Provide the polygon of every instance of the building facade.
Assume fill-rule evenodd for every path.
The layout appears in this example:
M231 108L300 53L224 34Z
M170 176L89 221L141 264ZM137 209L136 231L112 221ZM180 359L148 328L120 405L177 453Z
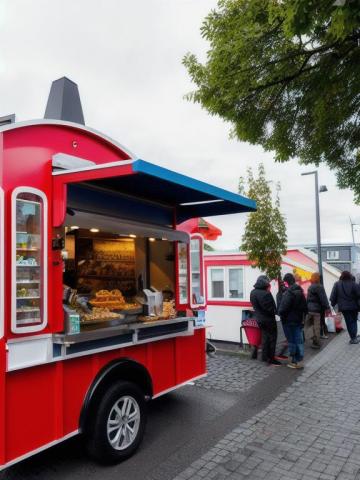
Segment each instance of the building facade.
M206 287L207 305L206 320L208 328L208 335L211 339L232 342L240 342L240 329L242 321L253 316L253 311L250 301L250 293L256 281L257 277L263 273L258 268L254 268L246 255L240 252L206 252L204 256L206 279ZM282 259L282 275L293 273L299 277L298 281L305 292L310 284L310 278L312 273L317 271L317 256L309 250L295 248L288 250ZM330 295L333 285L340 275L338 270L324 262L323 266L324 274L324 285L327 295ZM271 291L275 299L278 289L277 281L271 281ZM247 341L245 335L242 340Z
M322 258L323 261L342 271L346 270L351 272L359 281L360 277L360 246L353 243L337 243L332 244L322 244L321 248ZM304 245L305 248L313 252L317 255L317 245Z

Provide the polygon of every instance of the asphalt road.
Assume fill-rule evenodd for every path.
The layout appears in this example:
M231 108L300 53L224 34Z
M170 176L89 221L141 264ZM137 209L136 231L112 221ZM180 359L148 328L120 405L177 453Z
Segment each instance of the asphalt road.
M98 465L86 456L83 450L80 437L76 437L26 460L0 473L0 480L30 480L34 479L49 480L90 480L94 479L109 480L123 478L134 480L170 480L192 463L234 428L238 424L248 419L263 409L296 378L299 372L283 367L271 367L271 374L246 391L233 393L213 389L209 390L193 385L188 385L174 392L149 403L148 423L144 439L137 453L131 458L119 465L108 467Z

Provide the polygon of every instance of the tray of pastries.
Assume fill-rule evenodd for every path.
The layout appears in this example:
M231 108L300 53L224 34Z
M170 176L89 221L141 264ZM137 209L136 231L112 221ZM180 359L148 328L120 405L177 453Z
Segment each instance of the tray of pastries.
M100 290L95 294L95 298L89 301L90 305L94 307L105 308L112 310L116 309L120 310L126 303L124 298L120 290L115 289L110 291L108 290Z
M114 313L107 308L98 307L94 307L90 313L81 313L80 318L81 324L85 325L109 321L118 320L123 320L124 316L118 313Z

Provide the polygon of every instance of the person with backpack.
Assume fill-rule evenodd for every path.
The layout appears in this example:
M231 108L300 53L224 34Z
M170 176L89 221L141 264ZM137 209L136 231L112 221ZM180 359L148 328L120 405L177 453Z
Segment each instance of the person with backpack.
M304 340L303 331L304 317L307 312L307 304L303 289L295 282L294 274L288 273L284 277L284 282L288 284L288 288L284 292L282 296L278 310L278 314L280 315L286 337L288 341L289 354L291 359L287 367L298 369L303 368L304 348Z
M334 308L337 304L338 309L342 314L345 320L348 333L350 337L349 344L359 344L360 339L357 335L357 320L359 308L360 296L360 289L359 285L355 283L354 278L351 273L347 271L342 271L340 278L334 285L330 297L330 302Z
M316 272L311 275L311 284L307 292L307 302L308 314L305 322L306 332L311 336L312 342L311 347L317 349L321 347L320 341L321 335L320 336L321 324L321 315L325 312L329 313L330 308L327 296L324 288L320 281L320 274Z
M270 365L278 366L282 365L279 361L275 359L275 353L277 337L277 327L275 315L276 313L276 307L274 299L270 291L270 281L266 275L260 275L257 280L250 294L250 301L254 309L255 314L255 318L261 330L262 336L262 361L266 362Z

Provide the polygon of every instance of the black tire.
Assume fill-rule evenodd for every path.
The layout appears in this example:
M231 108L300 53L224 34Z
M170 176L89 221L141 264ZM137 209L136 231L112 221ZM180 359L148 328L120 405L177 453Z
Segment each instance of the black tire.
M94 410L85 436L86 440L86 447L89 454L92 458L101 463L108 464L112 464L120 462L128 458L136 451L140 444L144 435L147 415L145 399L144 394L140 388L133 383L125 381L118 381L110 386L103 395L98 405ZM137 420L127 422L130 428L133 426L136 434L127 447L125 436L130 440L129 433L126 427L120 427L114 432L108 432L108 428L114 428L107 425L110 421L113 424L117 422L122 422L123 418L116 413L115 408L125 404L127 398L133 399L127 404L131 403L133 409L132 413L136 412L136 404L140 415L136 415ZM123 438L125 444L123 449L122 445L118 445L119 449L112 445L110 439L116 443L115 437L122 428L126 433L120 433L119 442Z

